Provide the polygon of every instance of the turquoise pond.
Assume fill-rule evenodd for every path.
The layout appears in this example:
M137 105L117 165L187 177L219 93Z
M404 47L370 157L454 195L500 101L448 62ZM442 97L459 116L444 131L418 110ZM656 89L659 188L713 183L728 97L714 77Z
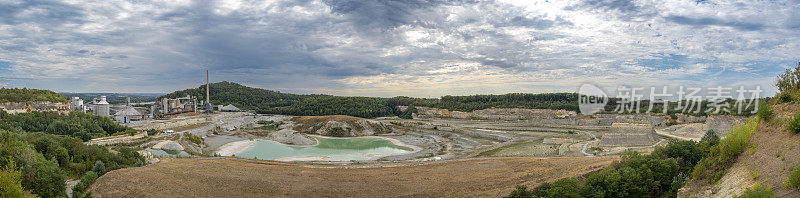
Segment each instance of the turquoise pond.
M237 157L273 160L288 157L313 156L318 156L329 157L329 161L371 160L376 155L384 156L387 155L407 153L414 150L413 149L396 145L387 140L378 138L359 138L337 139L315 137L319 144L315 146L305 147L290 146L272 141L260 140L246 150L236 154Z

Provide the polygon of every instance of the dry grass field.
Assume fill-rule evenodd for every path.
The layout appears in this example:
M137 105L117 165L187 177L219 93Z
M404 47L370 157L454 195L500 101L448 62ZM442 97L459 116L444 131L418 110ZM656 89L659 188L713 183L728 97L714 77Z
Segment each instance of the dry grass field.
M115 170L100 177L92 187L95 197L499 197L507 195L517 185L533 186L546 181L552 181L565 177L581 175L610 165L618 157L594 157L592 158L559 158L547 159L513 158L472 159L445 161L409 165L365 166L341 166L307 165L262 161L252 162L230 159L168 159L150 166Z

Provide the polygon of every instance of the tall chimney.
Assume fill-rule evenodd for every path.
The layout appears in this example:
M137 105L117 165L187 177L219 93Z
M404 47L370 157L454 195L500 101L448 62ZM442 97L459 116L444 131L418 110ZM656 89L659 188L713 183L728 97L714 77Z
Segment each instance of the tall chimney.
M209 84L210 86L209 79L209 72L207 69L207 77L206 94L206 104L209 105L210 105L210 91Z

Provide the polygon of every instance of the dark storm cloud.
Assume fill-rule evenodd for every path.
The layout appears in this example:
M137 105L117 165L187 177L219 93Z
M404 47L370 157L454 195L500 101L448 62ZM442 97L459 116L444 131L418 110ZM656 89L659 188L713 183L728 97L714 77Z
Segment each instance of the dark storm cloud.
M683 16L671 15L664 18L667 20L679 24L695 26L699 27L712 26L722 26L735 28L741 30L753 31L758 30L764 29L766 25L759 23L749 22L734 20L727 20L715 17L695 17Z

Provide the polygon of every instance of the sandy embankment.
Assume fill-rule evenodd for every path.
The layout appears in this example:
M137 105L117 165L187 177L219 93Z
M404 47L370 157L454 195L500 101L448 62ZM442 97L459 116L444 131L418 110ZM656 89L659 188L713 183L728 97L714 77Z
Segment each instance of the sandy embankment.
M242 141L239 141L227 143L221 146L215 153L222 156L231 156L237 153L243 152L253 146L257 141L258 140L246 140Z

